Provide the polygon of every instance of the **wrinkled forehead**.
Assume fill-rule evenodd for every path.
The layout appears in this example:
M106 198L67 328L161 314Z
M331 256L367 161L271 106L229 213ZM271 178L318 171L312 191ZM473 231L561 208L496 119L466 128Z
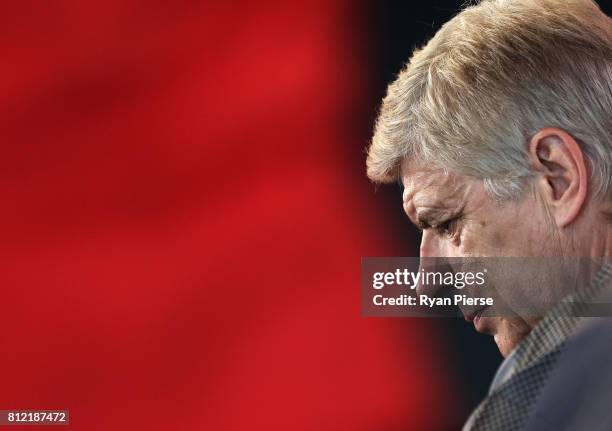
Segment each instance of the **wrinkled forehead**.
M400 175L402 184L404 189L403 194L403 201L406 202L414 200L418 200L422 196L431 198L448 199L463 197L470 182L467 178L448 172L440 168L408 160L403 160L401 166Z

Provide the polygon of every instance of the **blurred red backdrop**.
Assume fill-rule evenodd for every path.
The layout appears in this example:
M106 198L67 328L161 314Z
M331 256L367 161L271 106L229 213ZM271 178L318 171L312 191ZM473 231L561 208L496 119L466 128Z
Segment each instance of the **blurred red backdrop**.
M368 91L367 52L358 45L359 13L352 2L219 2L101 1L16 2L4 6L0 27L4 66L0 71L2 156L0 160L2 289L0 304L0 409L70 409L72 430L175 429L243 430L248 429L358 430L441 429L453 421L455 393L448 388L449 376L426 322L361 318L359 304L359 268L361 255L385 255L394 250L379 219L362 169L365 115L359 105Z

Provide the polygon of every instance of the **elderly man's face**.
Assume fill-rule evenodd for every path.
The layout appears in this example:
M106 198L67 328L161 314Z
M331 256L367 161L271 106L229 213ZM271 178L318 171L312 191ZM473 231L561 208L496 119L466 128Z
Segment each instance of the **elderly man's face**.
M482 181L429 169L405 162L402 168L402 182L404 186L403 207L410 220L423 231L420 252L421 257L470 257L535 256L542 255L542 250L552 250L545 245L551 239L543 210L532 195L516 201L497 203L486 193ZM478 318L475 326L478 331L493 335L501 352L505 357L525 337L538 321L518 316L484 317Z

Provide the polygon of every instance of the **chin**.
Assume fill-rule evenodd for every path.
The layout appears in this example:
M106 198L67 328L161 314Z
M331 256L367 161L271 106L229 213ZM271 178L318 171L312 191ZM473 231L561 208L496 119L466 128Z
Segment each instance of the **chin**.
M519 318L510 319L504 318L500 318L493 333L494 335L494 339L502 356L507 357L516 347L529 333L531 331L531 327L526 322Z
M506 337L505 337L498 334L494 335L495 344L496 343L501 354L504 358L508 356L514 349L518 343L514 343Z

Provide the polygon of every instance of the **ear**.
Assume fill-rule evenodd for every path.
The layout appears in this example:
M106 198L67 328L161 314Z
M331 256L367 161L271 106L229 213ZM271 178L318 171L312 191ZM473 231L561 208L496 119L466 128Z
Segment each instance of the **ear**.
M555 219L557 226L564 227L572 223L576 218L585 204L587 193L588 174L582 150L574 138L566 132L557 128L546 128L539 131L531 140L529 149L531 162L538 174L536 181L536 186Z

